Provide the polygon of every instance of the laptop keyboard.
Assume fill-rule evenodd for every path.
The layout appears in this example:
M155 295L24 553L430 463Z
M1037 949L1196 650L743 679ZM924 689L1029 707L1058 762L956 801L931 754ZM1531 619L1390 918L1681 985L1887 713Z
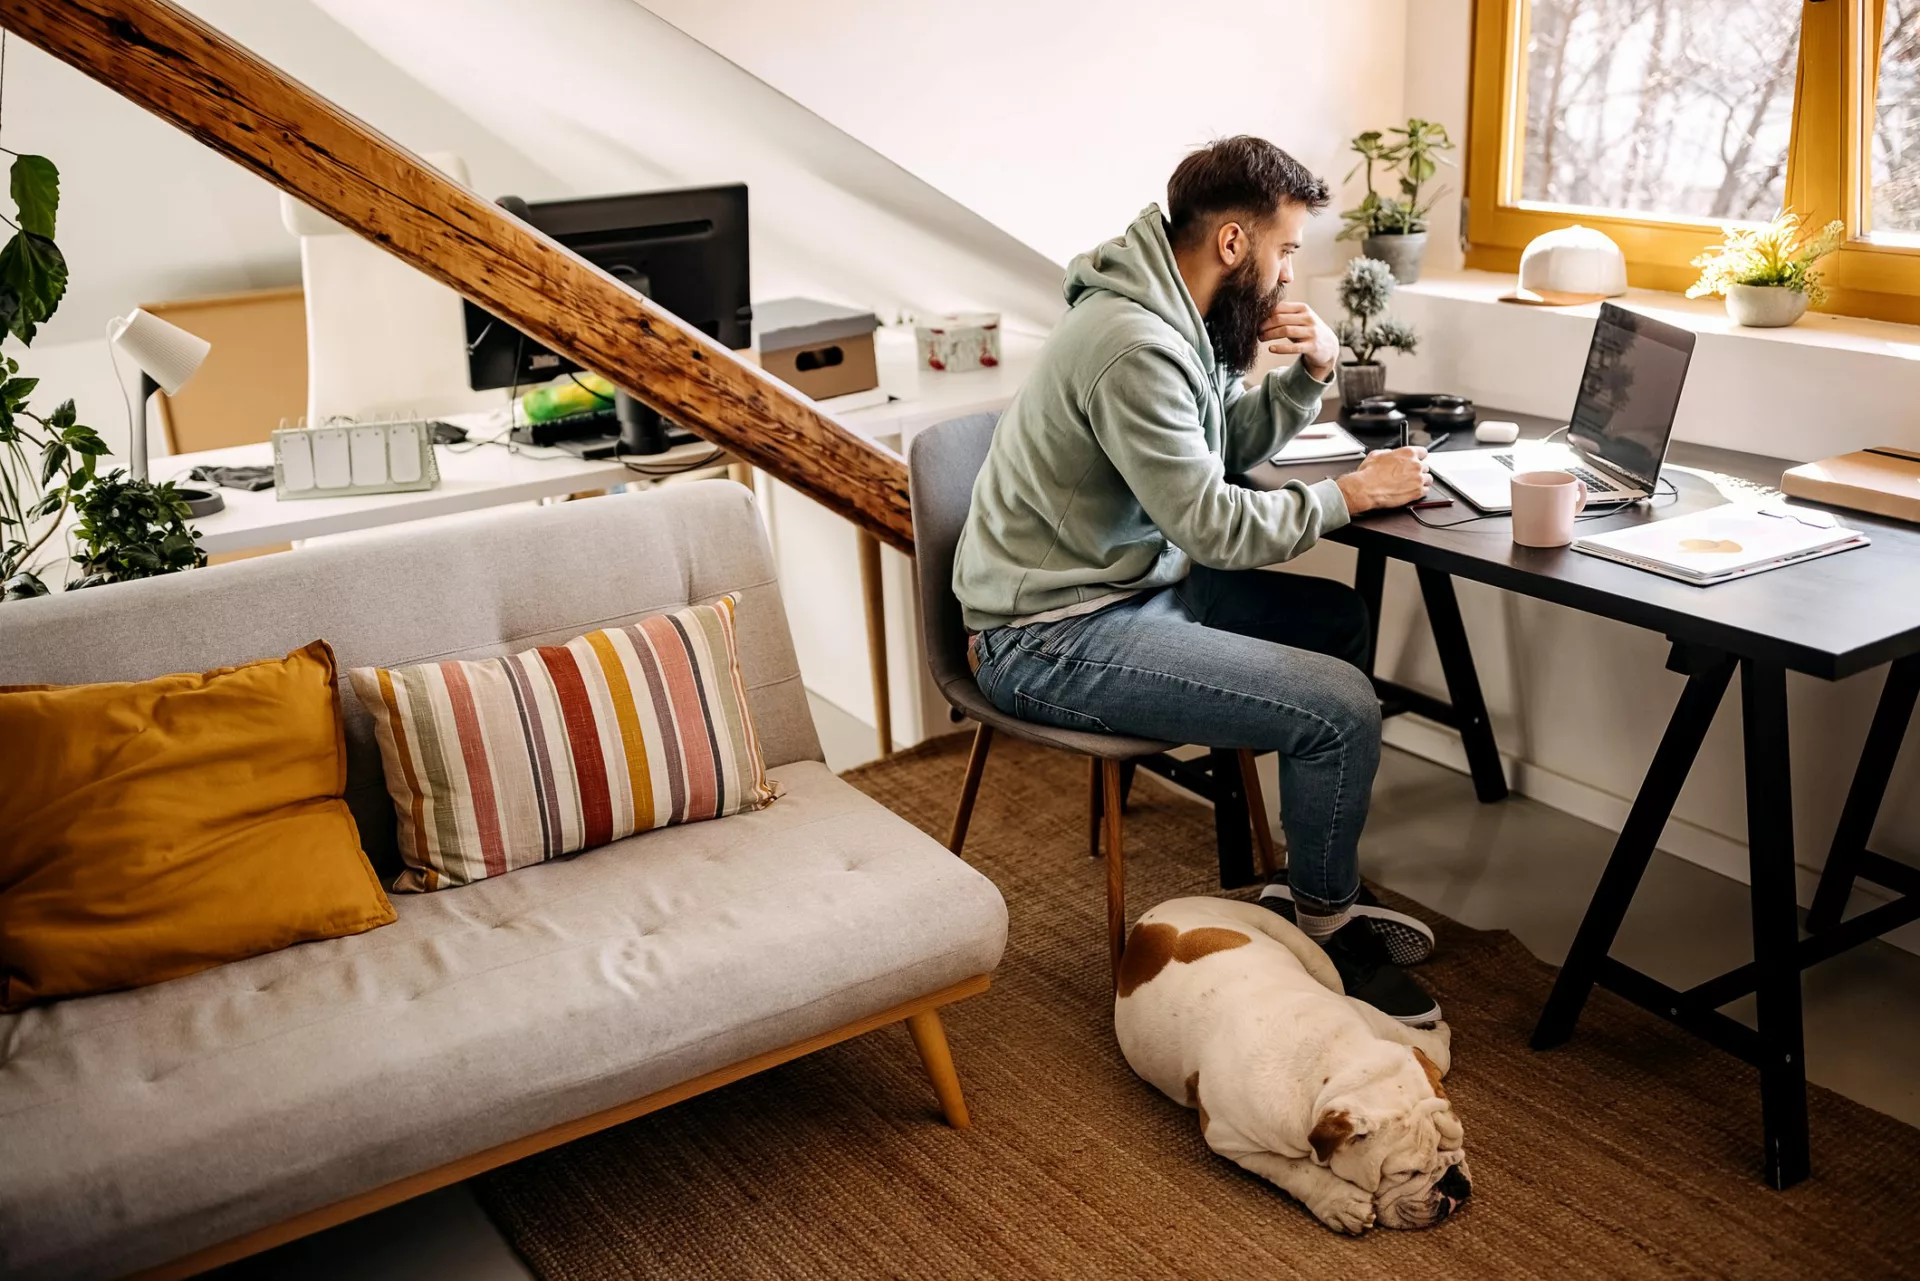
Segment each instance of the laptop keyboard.
M1576 464L1555 469L1565 471L1586 483L1590 491L1599 492L1609 492L1617 490L1619 486L1590 469ZM1514 455L1502 453L1493 455L1494 459L1509 470L1515 469Z

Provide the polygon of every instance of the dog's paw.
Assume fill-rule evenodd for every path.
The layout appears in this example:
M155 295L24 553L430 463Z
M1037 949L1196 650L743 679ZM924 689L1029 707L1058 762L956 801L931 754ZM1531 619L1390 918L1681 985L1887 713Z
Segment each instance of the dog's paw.
M1361 1235L1375 1224L1375 1205L1370 1194L1355 1186L1342 1183L1338 1190L1328 1192L1315 1200L1308 1208L1319 1220L1334 1231L1355 1236Z

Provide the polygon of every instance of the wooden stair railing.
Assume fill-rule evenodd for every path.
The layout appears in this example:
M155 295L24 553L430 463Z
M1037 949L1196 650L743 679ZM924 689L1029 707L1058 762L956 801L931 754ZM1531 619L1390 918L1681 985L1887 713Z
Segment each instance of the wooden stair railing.
M0 0L0 25L100 82L512 324L535 340L606 377L647 405L812 498L909 555L913 547L905 468L899 456L850 432L806 400L547 237L447 177L356 118L167 0Z

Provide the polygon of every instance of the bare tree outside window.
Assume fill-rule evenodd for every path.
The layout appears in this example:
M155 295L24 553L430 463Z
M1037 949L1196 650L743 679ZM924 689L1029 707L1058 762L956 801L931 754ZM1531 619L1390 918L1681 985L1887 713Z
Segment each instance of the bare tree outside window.
M1782 205L1802 7L1798 0L1530 0L1526 129L1520 176L1521 200L1632 213L1742 220L1771 218ZM1901 119L1907 182L1920 185L1920 103L1909 80ZM1920 0L1888 0L1893 7L1920 9ZM1920 189L1908 218L1920 226ZM1882 103L1891 86L1882 79Z
M1920 233L1920 0L1885 0L1879 74L1872 119L1872 189L1870 195L1871 225L1876 232Z

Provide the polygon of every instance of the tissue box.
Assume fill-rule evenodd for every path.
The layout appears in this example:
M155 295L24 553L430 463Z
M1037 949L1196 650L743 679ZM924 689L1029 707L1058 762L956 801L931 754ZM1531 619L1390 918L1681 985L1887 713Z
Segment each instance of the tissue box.
M802 298L788 298L755 305L754 314L755 341L761 368L817 401L870 389L879 386L873 335L879 323L873 313Z

